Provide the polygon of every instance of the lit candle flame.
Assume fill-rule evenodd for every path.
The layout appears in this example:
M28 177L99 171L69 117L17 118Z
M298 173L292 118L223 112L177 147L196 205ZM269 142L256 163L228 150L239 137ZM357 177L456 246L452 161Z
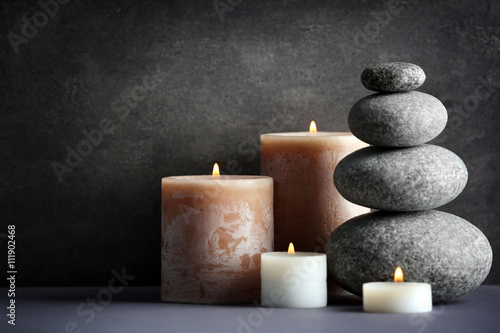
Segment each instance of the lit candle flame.
M218 177L220 176L219 167L217 163L215 163L213 169L212 176L214 177Z
M394 282L402 282L404 281L403 277L403 273L401 267L398 266L395 271L394 276Z
M288 254L295 254L294 246L292 242L290 242L288 249Z
M311 133L317 133L317 127L315 121L311 121L309 131Z

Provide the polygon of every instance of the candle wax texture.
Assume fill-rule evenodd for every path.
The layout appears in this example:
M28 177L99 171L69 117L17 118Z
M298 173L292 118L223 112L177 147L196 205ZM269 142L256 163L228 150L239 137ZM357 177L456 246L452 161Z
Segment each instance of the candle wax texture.
M271 178L259 176L181 176L162 178L162 263L161 280L162 300L176 302L199 303L251 303L259 298L260 288L260 253L273 250L273 186Z
M363 284L363 305L364 311L369 312L396 313L420 313L432 311L432 298L431 285L427 283L399 282L372 282Z
M351 203L344 199L336 189L333 182L334 169L340 160L350 153L368 145L356 138L350 133L336 133L320 132L313 134L306 132L288 133L265 134L261 135L261 174L274 178L274 199L275 251L283 251L287 249L289 242L293 242L295 247L304 251L317 252L324 252L324 246L328 238L335 228L352 217L369 212L369 209Z
M326 281L327 275L325 254L306 252L297 252L294 254L289 254L285 252L272 252L261 254L261 277L262 281L261 300L262 305L267 306L297 308L310 308L323 307L327 305L327 286Z
M368 213L370 209L352 203L343 198L335 187L333 180L334 169L344 157L356 150L368 146L348 132L319 132L315 134L307 132L298 132L294 133L285 133L265 134L261 135L261 174L273 177L274 181L274 207L275 251L286 251L289 243L293 242L295 246L303 251L318 252L324 253L324 247L329 236L339 225L355 216ZM333 280L329 279L328 285L329 295L345 295L347 292L340 288Z

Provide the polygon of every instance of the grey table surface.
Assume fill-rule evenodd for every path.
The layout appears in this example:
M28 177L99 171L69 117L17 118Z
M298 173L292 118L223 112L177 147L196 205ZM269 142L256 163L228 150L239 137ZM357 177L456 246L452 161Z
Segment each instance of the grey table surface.
M151 332L233 332L242 333L265 332L382 332L414 333L449 332L500 332L500 286L484 285L472 292L452 302L435 304L432 312L425 314L385 314L363 313L361 298L350 296L330 298L326 308L310 309L261 308L258 304L238 305L206 305L165 303L160 301L160 287L134 287L130 286L119 289L89 287L81 288L20 288L16 289L16 326L9 325L5 313L0 327L0 332ZM3 289L2 294L7 296L7 290ZM1 308L6 309L4 300Z

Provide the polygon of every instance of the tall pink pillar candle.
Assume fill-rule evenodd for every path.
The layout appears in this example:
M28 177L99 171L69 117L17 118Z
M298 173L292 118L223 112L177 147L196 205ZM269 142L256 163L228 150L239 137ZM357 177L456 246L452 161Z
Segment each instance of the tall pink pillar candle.
M273 251L273 183L271 178L260 176L179 176L162 178L162 255L161 286L162 300L172 302L226 304L233 303L250 303L260 298L260 253Z
M334 170L339 161L349 154L356 150L368 146L348 132L298 132L294 133L278 133L261 135L261 174L272 177L274 181L274 207L275 251L286 251L289 243L293 242L296 248L309 252L324 252L324 246L332 231L347 220L355 216L369 212L368 208L353 204L344 199L336 189L333 180ZM329 284L329 295L337 294L335 285Z

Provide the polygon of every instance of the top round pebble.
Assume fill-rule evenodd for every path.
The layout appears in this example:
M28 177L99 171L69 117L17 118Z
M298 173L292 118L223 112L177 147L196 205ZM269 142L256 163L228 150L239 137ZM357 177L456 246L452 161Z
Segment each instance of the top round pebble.
M378 92L404 92L416 89L424 83L426 77L424 71L418 66L412 63L398 62L393 62L389 63L383 63L368 67L361 73L361 81L364 87L370 90Z

